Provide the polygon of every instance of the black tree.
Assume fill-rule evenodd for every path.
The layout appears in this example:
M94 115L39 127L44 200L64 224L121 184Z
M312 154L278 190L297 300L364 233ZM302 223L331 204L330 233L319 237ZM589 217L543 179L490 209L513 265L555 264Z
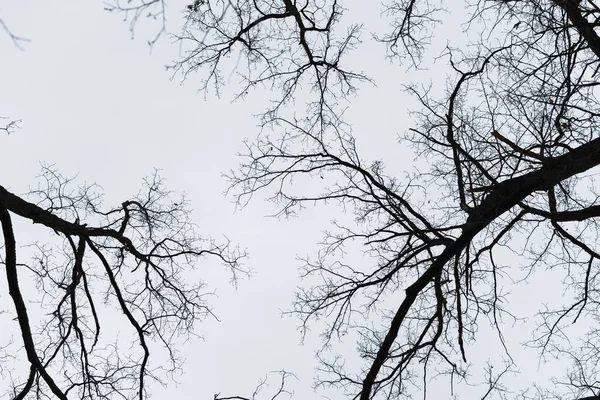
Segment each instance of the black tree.
M352 399L401 398L424 392L430 376L447 377L451 384L470 381L467 347L482 324L492 325L503 339L503 318L519 318L503 299L512 272L498 257L509 248L533 275L546 268L559 269L566 289L562 307L543 309L544 295L537 293L539 325L529 344L573 364L556 389L521 392L522 398L558 398L600 395L598 328L593 325L600 315L598 224L600 213L594 168L600 164L600 108L596 87L600 65L599 8L594 1L556 0L488 0L457 2L450 7L470 10L463 26L474 43L459 49L449 45L438 61L446 60L451 82L444 95L437 95L424 85L407 83L406 89L420 104L413 109L415 124L400 141L413 145L418 158L426 158L430 169L400 180L385 171L383 161L368 162L359 156L356 140L344 118L344 111L358 84L369 81L368 75L345 68L345 57L358 46L363 25L346 20L341 0L237 0L229 2L197 1L187 7L187 23L179 38L187 53L174 68L186 75L198 70L203 89L219 89L225 82L222 72L235 59L242 85L239 96L262 86L277 94L262 116L262 134L249 144L241 168L230 174L232 189L241 205L259 190L270 190L282 216L294 213L307 204L336 202L355 217L355 224L337 226L326 238L322 252L305 262L304 273L322 279L319 285L299 291L293 311L306 325L315 318L326 318L325 346L347 333L357 336L364 368L355 372L345 371L343 358L322 358L320 384L338 387ZM436 29L445 17L443 1L389 0L383 5L390 29L375 39L387 46L387 55L417 69L431 41L447 39L436 36ZM487 371L483 397L507 397L510 393L501 380L513 367L509 353L505 365ZM342 258L344 246L359 242L372 257L371 265ZM574 350L568 344L571 323L591 326ZM298 193L291 184L302 176L316 178L312 192Z
M145 399L148 395L148 382L178 371L181 361L175 346L178 337L193 334L194 323L211 314L206 298L208 294L195 266L200 257L215 256L235 273L241 271L239 262L245 253L197 235L195 226L190 220L190 209L185 197L175 197L166 189L157 173L146 179L139 193L115 207L104 207L99 186L73 187L73 181L64 177L51 167L43 167L40 185L25 198L14 194L0 185L0 221L3 237L2 254L0 258L13 307L7 307L18 325L21 338L2 350L7 354L0 361L0 370L11 375L12 386L6 394L12 399L108 399ZM39 240L30 245L29 235L19 236L15 221L22 219L44 228L36 231ZM14 370L28 365L28 372ZM29 305L35 304L33 316ZM19 359L27 360L27 364L19 363Z

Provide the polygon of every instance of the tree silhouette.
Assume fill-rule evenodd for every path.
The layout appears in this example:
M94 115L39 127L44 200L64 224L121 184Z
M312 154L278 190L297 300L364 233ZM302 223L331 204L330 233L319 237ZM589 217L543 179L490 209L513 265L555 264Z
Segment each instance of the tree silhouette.
M241 271L239 262L244 253L230 247L228 243L220 244L197 235L195 225L189 220L190 210L185 197L176 198L166 188L157 172L145 180L139 193L115 207L105 207L98 185L74 187L72 179L65 178L53 167L45 166L40 177L41 184L29 194L30 201L0 186L0 221L3 237L1 264L6 273L6 281L13 305L12 312L20 330L22 348L2 349L13 357L0 358L0 366L12 371L11 365L21 354L30 366L27 374L11 375L14 383L7 393L11 399L38 399L147 398L149 381L162 379L165 373L176 372L181 364L174 343L178 337L192 334L194 323L211 314L205 299L207 294L195 268L198 259L207 256L217 257L235 274ZM39 233L39 241L30 244L17 234L13 220L24 220L43 227L49 234ZM36 303L34 318L26 305ZM155 363L150 355L157 352ZM31 291L34 281L37 291ZM31 250L20 254L22 248Z
M185 56L172 67L186 78L198 71L202 88L219 91L226 82L223 72L234 59L241 82L238 99L258 88L267 88L274 97L261 116L262 132L247 148L241 167L230 173L231 191L242 206L258 191L269 190L281 216L292 215L311 203L335 203L354 217L351 224L336 223L316 257L304 259L303 274L320 280L316 286L300 289L292 313L299 316L305 329L317 318L325 319L324 351L344 337L357 338L362 369L348 372L343 358L322 351L318 385L336 387L352 399L405 398L427 391L428 382L447 379L449 385L472 384L469 350L481 325L494 327L503 346L507 319L517 319L519 308L506 303L506 290L551 270L561 276L564 293L535 293L530 302L539 304L536 328L528 345L565 362L565 380L553 380L554 389L536 388L515 395L502 382L515 369L507 347L505 364L484 366L485 383L480 397L536 399L588 398L600 392L600 350L598 270L598 198L595 169L600 163L598 72L600 68L599 8L593 0L483 0L466 2L465 31L474 43L447 47L438 60L445 60L451 81L441 95L422 83L405 85L418 105L411 104L415 124L400 140L413 146L418 157L427 161L427 170L400 178L386 171L384 162L365 160L344 112L359 85L372 82L368 74L346 66L349 54L359 50L364 25L349 21L339 0L237 0L229 1L195 1L184 8L188 18L179 37ZM47 186L33 192L41 201L33 204L1 188L0 215L4 238L4 265L30 369L28 380L15 384L13 395L19 398L49 390L56 397L144 396L145 379L153 375L147 365L150 337L171 351L172 334L207 312L197 288L188 289L179 278L194 257L210 254L220 257L236 271L239 254L227 255L226 247L212 245L202 251L179 203L170 203L155 177L148 180L139 196L104 211L94 190L65 191L65 178L46 168ZM432 0L384 0L388 31L373 37L387 47L387 56L415 69L423 67L432 43L444 18L444 2ZM36 262L24 264L17 258L12 216L19 216L49 228L65 240L60 262L54 262L46 247L39 247ZM101 345L97 299L113 299L129 323L139 345L139 354L123 355L108 344ZM39 334L32 332L16 274L28 269L51 300L50 319ZM127 13L133 25L146 14L165 23L165 1L133 2L110 8ZM511 279L518 268L500 260L510 250L528 274L522 280ZM357 261L343 254L358 243L369 258ZM299 193L291 183L304 178L317 178L306 192ZM105 285L96 292L86 284L93 277ZM547 296L563 303L544 307ZM122 273L130 269L137 278Z
M544 309L541 292L537 328L530 343L543 356L551 354L574 364L567 372L568 383L555 382L557 389L522 392L521 398L561 398L583 396L598 392L598 329L592 325L573 351L570 324L597 321L599 313L597 225L600 214L594 168L600 164L599 105L596 86L600 65L599 8L594 1L553 0L541 1L482 0L451 5L468 7L464 30L475 43L459 47L448 46L438 60L445 60L451 80L442 95L421 83L405 85L418 106L411 105L415 124L400 140L413 146L418 157L427 161L428 169L401 179L387 172L382 161L368 161L360 156L358 145L344 113L359 84L371 82L368 75L346 66L347 56L357 49L364 26L347 20L340 1L238 0L230 2L197 2L187 8L188 18L179 42L187 51L174 68L186 77L197 71L203 89L219 91L226 82L222 72L234 59L241 82L237 98L256 88L267 88L274 97L261 116L262 134L248 144L241 167L230 174L231 190L243 206L257 191L269 190L281 216L294 214L307 204L335 203L354 216L354 223L336 225L316 258L305 259L304 274L320 279L321 283L299 291L293 312L301 318L304 327L317 318L325 318L324 349L334 345L334 338L357 337L363 369L349 373L343 358L323 355L318 385L337 387L353 399L402 398L425 392L431 376L454 383L471 383L467 349L481 324L493 327L504 345L504 319L520 317L504 301L507 287L526 282L546 267L560 271L566 289L562 306ZM442 1L384 0L384 14L390 29L375 38L387 47L387 56L413 68L420 68L432 42L447 39L436 35L436 29L446 16ZM506 398L509 392L500 378L514 369L508 352L507 363L497 370L487 369L483 398ZM521 282L511 281L511 269L498 258L509 249L530 273ZM359 245L371 258L371 264L342 257L344 249ZM301 194L292 181L320 177Z

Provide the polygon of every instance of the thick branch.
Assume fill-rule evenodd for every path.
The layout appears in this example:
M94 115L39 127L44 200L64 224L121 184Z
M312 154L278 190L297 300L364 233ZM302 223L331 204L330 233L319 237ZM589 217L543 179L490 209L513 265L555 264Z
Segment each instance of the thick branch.
M13 301L24 345L28 359L33 368L38 371L54 395L61 400L67 400L66 396L61 390L50 376L41 362L37 354L25 304L19 286L18 281L16 251L16 243L11 219L7 207L0 198L0 222L2 227L4 238L6 254L6 262L5 262L7 281L9 289L9 293Z
M462 234L450 245L440 255L423 275L407 288L405 298L398 309L393 319L389 330L364 380L360 400L369 400L377 375L385 362L402 324L411 307L419 294L440 272L448 261L460 254L477 234L503 213L517 205L528 196L536 191L547 190L561 181L590 169L600 163L600 137L583 145L563 155L553 158L549 158L541 168L524 175L499 183L482 202L479 206L473 209L462 230Z

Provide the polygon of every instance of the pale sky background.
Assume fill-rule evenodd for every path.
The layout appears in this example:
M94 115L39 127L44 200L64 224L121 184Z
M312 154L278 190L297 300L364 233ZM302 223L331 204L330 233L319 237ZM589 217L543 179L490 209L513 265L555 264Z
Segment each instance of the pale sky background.
M106 204L119 204L138 189L142 178L159 167L169 189L187 193L195 211L193 218L203 232L217 238L224 235L251 253L246 265L254 271L252 279L240 281L237 291L228 283L229 275L211 259L198 266L202 278L218 296L211 301L221 322L207 320L196 327L205 340L193 340L180 348L187 360L178 385L171 383L167 389L154 387L154 399L212 399L213 393L249 394L266 372L287 368L300 379L291 383L299 399L320 398L311 391L315 351L319 348L318 325L302 346L295 318L280 318L280 310L289 308L298 280L296 255L315 254L321 233L335 216L334 208L310 209L291 221L266 218L276 209L258 196L246 209L236 212L232 199L222 196L227 184L220 175L238 164L235 154L243 149L242 139L258 135L257 120L251 115L262 110L267 94L260 91L237 103L231 103L231 90L237 89L234 81L221 98L200 95L193 75L181 86L177 76L172 82L164 67L177 57L177 48L165 34L150 54L147 42L156 26L141 26L133 40L122 17L105 12L101 1L0 1L0 16L16 34L32 39L19 51L5 34L0 32L0 115L22 120L21 129L9 136L0 134L0 184L21 195L34 183L42 162L53 164L67 177L79 173L79 182L96 182L105 189ZM383 59L384 48L371 42L366 31L364 48L352 63L377 79L378 88L364 86L353 104L351 113L361 155L368 160L383 158L392 171L412 170L412 154L396 142L397 135L411 126L405 111L415 103L400 91L400 84L410 80L434 78L443 83L444 66L431 65L429 71L407 74L405 69ZM369 2L347 1L350 19L360 16L376 28L380 9ZM476 348L466 350L477 360L500 354L483 339ZM178 16L185 2L169 2L169 28L176 30ZM438 35L462 40L457 26L443 25L449 33ZM522 382L531 382L537 363L534 359L529 373L521 375ZM431 397L448 398L446 386L438 391L430 388ZM347 343L348 352L356 351L354 343ZM344 398L339 394L330 396L332 400ZM517 292L515 300L526 294Z

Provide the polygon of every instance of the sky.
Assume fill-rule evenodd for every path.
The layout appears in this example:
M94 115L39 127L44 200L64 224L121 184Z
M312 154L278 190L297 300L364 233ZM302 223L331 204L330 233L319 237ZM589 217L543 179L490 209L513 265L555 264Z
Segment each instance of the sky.
M301 217L290 221L267 218L275 209L259 200L238 212L232 198L222 195L228 185L221 176L238 165L236 154L243 149L242 139L257 136L257 122L251 115L261 108L242 102L232 103L227 90L220 99L210 95L206 101L192 79L183 86L164 67L177 57L177 49L165 35L150 51L142 30L132 40L128 25L121 17L104 11L102 2L24 2L0 2L1 17L14 32L31 40L19 51L5 35L0 35L1 72L0 77L0 109L3 116L22 120L18 132L0 137L0 179L4 187L21 195L35 185L41 162L54 165L66 176L78 175L78 182L97 183L105 190L105 204L119 204L137 191L144 177L159 168L169 190L187 194L194 210L193 219L203 233L222 240L223 235L248 250L250 257L244 265L254 271L251 278L240 281L235 289L230 283L230 275L216 262L207 260L197 268L209 290L217 293L212 299L213 310L220 321L208 320L197 325L196 332L204 338L193 340L179 348L186 359L184 374L166 388L153 387L153 398L210 399L216 393L250 393L267 372L286 368L293 371L303 383L295 392L311 391L313 355L319 341L317 335L303 345L297 330L298 321L279 315L291 305L298 279L296 255L314 253L315 244L329 220L310 210ZM184 7L173 2L169 4L173 13ZM21 227L21 237L27 237L28 227Z
M0 135L0 184L20 195L35 185L41 162L54 165L66 176L78 175L78 182L95 182L104 188L107 204L118 204L138 190L142 179L157 167L171 190L187 194L194 210L193 218L203 233L218 238L225 236L250 252L246 265L254 274L234 287L226 270L211 260L203 261L197 272L215 294L210 303L219 320L207 320L198 324L196 332L204 338L189 341L180 348L186 359L184 374L166 388L153 387L153 398L212 399L213 394L250 394L259 379L270 371L286 369L296 374L299 380L291 384L299 399L322 398L311 390L315 366L314 353L319 347L318 324L302 344L297 319L281 317L281 311L289 308L299 281L297 257L315 253L323 231L336 214L324 208L308 209L297 218L284 220L267 217L276 209L259 196L244 209L237 209L231 197L223 196L228 184L221 175L237 167L245 138L253 138L260 132L253 114L260 112L270 93L257 92L238 102L230 102L235 82L219 97L201 94L192 74L185 83L164 68L177 57L178 48L166 34L150 49L147 43L155 25L141 25L133 38L121 16L104 12L102 2L58 1L41 2L0 0L0 16L16 34L30 39L20 51L6 35L0 34L0 115L22 120L19 130L10 135ZM351 119L361 154L367 159L383 159L396 175L419 166L409 149L396 140L411 124L407 112L411 100L399 89L408 81L444 80L443 66L431 64L427 70L407 73L405 69L384 59L384 49L366 38L359 57L348 60L375 77L377 86L364 85L352 103ZM350 19L360 17L377 27L379 11L360 2L351 2ZM175 29L183 2L169 2L169 27ZM31 232L28 227L20 226L22 236ZM344 398L340 393L328 396L332 400ZM445 27L456 36L457 26ZM515 293L516 299L527 293ZM354 344L345 346L353 352Z

